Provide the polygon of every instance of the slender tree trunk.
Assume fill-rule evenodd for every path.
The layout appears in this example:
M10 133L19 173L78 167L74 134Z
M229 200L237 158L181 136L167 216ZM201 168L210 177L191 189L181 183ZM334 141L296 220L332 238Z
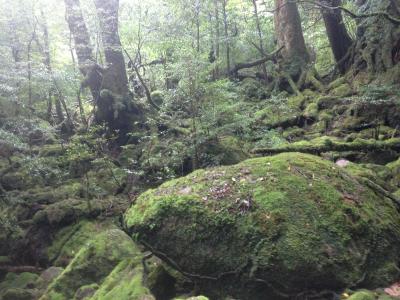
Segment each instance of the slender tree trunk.
M34 38L44 58L44 64L46 67L49 74L52 79L55 91L56 91L55 102L57 116L58 120L58 124L63 124L62 127L63 131L70 133L73 131L73 122L63 95L61 89L60 89L54 76L51 64L50 43L48 29L46 22L45 22L41 25L43 33L43 37L44 45L42 46L36 34L34 34ZM65 118L64 117L63 108L66 115L66 122L64 122ZM44 12L42 12L43 21L45 19ZM53 94L52 92L49 94Z
M46 118L49 123L53 125L54 124L53 115L53 106L52 95L52 91L50 90L47 97L48 97L47 102L47 107Z
M263 42L263 38L260 21L258 11L257 4L256 0L252 0L253 7L254 11L254 15L256 24L257 32L259 40L259 51L262 53L260 54L264 56L266 55L264 49ZM265 63L264 62L261 66L265 82L267 82L267 72Z
M321 8L321 12L323 17L327 33L333 54L339 70L343 75L349 67L348 63L349 57L348 52L352 45L352 40L348 33L345 25L343 19L340 9L333 9ZM322 0L321 3L327 6L333 7L337 7L342 5L341 0Z
M196 50L199 54L200 50L200 0L196 0L195 3L195 10L196 28Z
M306 46L301 25L301 21L297 5L296 3L290 0L275 0L275 12L274 16L278 47L283 47L281 54L283 58L283 68L286 74L296 79L300 76L304 68L310 60L310 58Z
M97 104L101 87L102 78L101 69L97 64L93 54L93 49L90 42L90 36L83 17L79 0L64 0L66 9L66 19L75 44L75 51L77 56L79 68L84 78L82 82L82 87L89 87L95 104Z
M32 37L28 43L27 51L28 67L28 105L31 109L32 107L32 70L31 57L32 43L33 39Z
M214 0L214 7L215 27L215 35L214 50L215 64L216 62L215 69L215 78L213 79L217 79L219 76L219 68L218 63L219 65L220 49L220 24L219 11L218 4L219 0Z
M223 12L224 30L225 38L226 56L227 70L227 74L230 74L231 67L230 62L230 41L228 31L227 11L227 9L226 11L228 0L223 0Z
M57 124L63 124L64 122L65 121L63 112L62 105L60 101L59 97L56 96L55 99L55 104L57 119Z

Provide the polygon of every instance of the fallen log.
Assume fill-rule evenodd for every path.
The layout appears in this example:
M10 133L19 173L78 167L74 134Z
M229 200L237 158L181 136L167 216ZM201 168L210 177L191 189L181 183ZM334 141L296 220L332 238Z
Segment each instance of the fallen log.
M34 273L40 274L44 269L39 267L33 266L18 266L0 265L0 271L4 271L14 273L21 273L25 272Z
M369 140L357 139L353 142L349 142L333 141L329 139L326 139L322 142L318 143L311 141L303 141L274 148L264 148L254 149L251 153L257 154L266 155L272 155L287 152L296 152L312 154L318 155L322 153L331 152L337 152L358 151L365 152L389 150L400 151L400 138L393 138L386 140L382 141L376 140Z

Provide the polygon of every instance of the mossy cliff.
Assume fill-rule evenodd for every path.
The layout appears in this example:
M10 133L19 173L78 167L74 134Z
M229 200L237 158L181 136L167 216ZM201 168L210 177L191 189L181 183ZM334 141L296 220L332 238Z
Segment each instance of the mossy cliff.
M125 215L126 226L134 238L151 248L154 252L197 282L199 289L207 295L215 293L216 288L232 295L240 295L248 299L257 298L255 286L266 295L294 295L311 287L318 290L329 289L336 290L346 287L356 286L379 287L390 283L399 277L398 256L400 249L400 215L392 201L362 184L362 180L329 161L308 154L286 153L271 157L251 159L237 165L197 171L183 178L170 181L141 195Z

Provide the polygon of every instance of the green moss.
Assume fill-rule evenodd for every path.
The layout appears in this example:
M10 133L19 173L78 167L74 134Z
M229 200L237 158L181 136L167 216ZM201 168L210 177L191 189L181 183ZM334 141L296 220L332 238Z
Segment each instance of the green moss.
M282 135L285 139L292 140L296 138L301 137L304 135L305 131L304 129L297 127L290 127L282 132Z
M115 197L111 198L88 199L67 199L48 205L42 210L38 211L33 217L33 221L37 224L49 224L54 226L71 224L77 220L85 218L92 218L97 216L106 211L117 214L123 211L127 205L127 199L120 197ZM112 202L113 204L113 211L108 211Z
M264 97L265 97L265 90L263 86L260 81L250 78L245 78L244 80L240 82L240 87L245 95L247 97L251 99L260 99Z
M348 300L375 300L375 296L374 293L367 291L360 291L355 293L348 298Z
M186 272L218 278L224 272L240 272L245 277L262 279L279 286L286 284L288 292L299 292L311 282L320 288L333 288L351 286L365 276L364 283L374 286L386 284L397 277L393 272L393 267L384 277L382 272L397 262L400 245L399 213L391 201L377 194L345 170L330 162L314 156L296 153L286 153L275 156L248 160L233 166L197 171L183 178L170 181L153 190L143 193L125 215L125 223L134 237L145 241L172 259ZM233 279L228 282L220 283L218 287L232 293L246 293L245 289L238 291L239 281L245 279ZM322 138L318 143L327 143L326 138ZM207 295L211 292L204 288L203 293Z
M58 231L51 245L47 251L49 261L56 266L63 266L67 265L72 258L76 255L82 246L90 240L94 236L107 229L112 227L112 223L106 223L92 222L85 220L78 223L65 227Z
M151 91L151 96L152 100L156 105L160 106L162 105L164 101L164 96L165 98L163 91L157 90L152 92Z
M116 228L109 229L96 235L94 238L86 242L63 272L51 283L41 300L53 300L53 295L57 295L57 299L72 299L78 289L83 286L102 282L119 263L128 259L134 259L138 265L140 261L140 251L130 238L120 230Z
M40 146L39 156L43 157L56 156L60 156L64 154L65 152L64 146L63 148L61 144L51 144L49 145L45 145L41 147Z
M317 118L318 114L318 105L315 103L310 103L306 108L304 112L304 116L308 118Z
M5 264L7 264L11 262L11 259L7 256L0 256L0 265Z
M5 291L9 289L20 289L31 288L35 286L36 280L40 277L36 274L31 273L27 272L24 272L20 274L10 273L8 273L4 279L0 284L0 292Z
M194 297L188 297L190 298L183 297L175 298L172 300L208 300L210 299L204 296L196 296Z
M297 95L288 98L288 103L289 107L296 109L301 109L303 106L306 100L306 97L303 95Z
M14 288L13 288L6 290L4 293L0 294L0 298L3 300L32 300L36 299L36 297L35 293L31 290L20 289Z
M349 84L345 83L343 84L338 86L332 89L330 92L331 95L339 97L346 97L350 96L354 93L352 88Z
M345 77L340 77L330 83L328 86L328 88L329 90L339 87L339 86L344 84L348 82L347 81Z
M400 188L400 157L398 160L388 164L387 167L390 169L391 173L391 180L392 184Z
M124 300L155 300L147 288L143 286L143 269L137 258L122 260L107 277L98 290L90 300L111 300L115 299Z
M201 153L204 158L202 160L205 166L211 163L206 164L211 160L215 161L215 164L228 165L234 164L247 159L249 155L243 145L236 137L230 136L225 137L221 138L217 141L207 141L201 149Z

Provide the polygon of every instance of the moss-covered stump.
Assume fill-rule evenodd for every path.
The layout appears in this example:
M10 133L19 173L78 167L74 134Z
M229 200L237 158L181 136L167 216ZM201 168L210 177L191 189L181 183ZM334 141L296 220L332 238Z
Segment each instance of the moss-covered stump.
M370 287L383 286L399 277L398 256L400 249L400 215L392 201L380 195L343 169L330 162L308 154L286 153L275 156L248 160L237 165L196 171L186 177L170 181L141 195L125 215L125 221L128 229L133 236L153 250L156 254L200 283L206 282L207 288L199 291L209 296L217 286L226 294L235 295L242 293L244 298L251 300L255 285L261 286L265 296L269 292L291 295L310 289L338 289L350 286L361 285Z
M50 285L40 300L48 300L77 299L84 296L89 298L84 299L119 299L123 300L148 299L153 299L149 292L142 284L142 278L143 272L141 262L142 256L140 251L130 238L122 231L116 228L111 228L98 234L92 239L87 241L77 253L71 262L66 268Z

